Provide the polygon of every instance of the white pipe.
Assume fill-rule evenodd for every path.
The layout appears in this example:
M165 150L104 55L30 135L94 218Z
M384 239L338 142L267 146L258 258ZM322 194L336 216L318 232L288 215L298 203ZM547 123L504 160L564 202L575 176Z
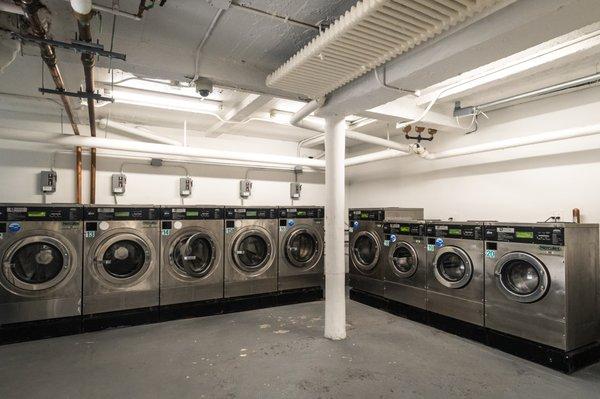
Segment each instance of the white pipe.
M325 227L325 326L324 333L325 337L334 340L346 339L345 269L344 234L345 194L345 172L344 168L346 123L343 117L328 117L326 121L326 168L325 172L326 192Z
M563 140L599 134L600 132L600 124L576 128L572 128L542 133L540 134L503 140L448 150L437 153L431 153L422 147L415 147L415 152L423 158L429 160L434 160L474 154L519 147Z
M116 8L109 7L96 4L92 4L92 8L95 10L102 12L106 12L106 13L130 19L137 21L141 21L139 20L143 19L135 14L122 11ZM70 0L65 0L66 2L70 2Z
M243 161L292 166L304 166L318 168L324 168L326 163L322 160L260 153L250 153L188 147L149 143L126 140L108 139L96 137L68 135L60 135L40 136L36 133L12 131L0 134L0 138L29 142L63 146L71 148L76 147L94 148L163 155L169 155L208 159L217 159L231 161Z
M103 125L107 128L111 128L135 136L159 143L172 145L177 146L181 145L178 141L169 139L153 133L125 124L113 121L106 118L103 118L98 121L98 123Z
M82 15L87 15L91 13L92 9L92 1L90 0L70 0L70 3L73 10L75 12Z
M291 116L289 123L297 127L297 123L301 121L320 107L324 102L323 100L313 100L308 103L304 105L301 109ZM321 133L324 129L320 129Z
M24 12L22 8L14 3L15 2L10 2L6 0L1 0L0 3L0 12L4 12L21 15L24 15Z
M384 150L370 153L356 156L348 158L346 158L345 163L346 167L358 165L371 162L383 160L405 156L409 155L409 153L399 151L391 149L386 149Z
M346 133L346 138L357 140L362 142L367 143L373 144L388 148L393 149L406 153L410 153L410 146L405 144L401 144L390 140L380 138L362 133L347 130Z

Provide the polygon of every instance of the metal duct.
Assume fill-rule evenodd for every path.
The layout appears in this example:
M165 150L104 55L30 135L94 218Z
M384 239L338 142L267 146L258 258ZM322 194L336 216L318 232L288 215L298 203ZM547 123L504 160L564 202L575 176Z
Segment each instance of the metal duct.
M499 1L500 0L364 0L348 11L328 29L314 39L267 78L266 84L271 87L305 95L311 98L321 97L340 87L393 58L430 39Z

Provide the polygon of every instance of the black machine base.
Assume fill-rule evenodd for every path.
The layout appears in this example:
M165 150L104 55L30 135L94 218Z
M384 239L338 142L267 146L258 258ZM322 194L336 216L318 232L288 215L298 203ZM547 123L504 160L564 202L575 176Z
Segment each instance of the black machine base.
M221 300L210 300L206 301L203 301L163 306L159 307L159 318L161 322L166 321L170 321L180 319L200 317L215 315L223 313L223 306Z
M152 307L148 308L145 308L121 311L89 315L83 317L82 328L83 332L87 332L98 331L110 328L126 327L144 324L155 323L159 321L159 314L158 307Z
M252 310L277 306L277 297L276 293L267 293L265 294L259 294L247 296L229 298L225 298L222 304L223 306L223 313L228 313Z
M490 330L487 330L488 345L524 359L534 362L564 373L569 374L600 361L600 343L591 344L568 352L510 335Z
M81 316L75 316L73 317L27 322L0 326L0 345L50 338L77 334L82 332Z
M308 302L319 301L324 298L323 291L322 287L311 287L305 288L292 290L280 291L277 295L277 305L279 306L295 304Z
M507 334L502 333L449 317L415 308L368 293L350 288L350 299L371 306L408 319L413 320L450 333L485 344L521 358L531 361L564 373L569 374L600 361L600 343L596 343L568 352Z
M386 311L389 311L389 301L386 299L377 295L369 293L364 291L358 290L351 288L349 294L349 298L357 302L379 309Z

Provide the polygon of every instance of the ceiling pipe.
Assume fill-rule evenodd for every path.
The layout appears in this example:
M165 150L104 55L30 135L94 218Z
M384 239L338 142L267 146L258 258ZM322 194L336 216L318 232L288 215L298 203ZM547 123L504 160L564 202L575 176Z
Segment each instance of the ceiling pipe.
M102 125L106 128L110 128L116 130L138 137L143 138L147 140L159 143L171 145L181 145L181 143L175 140L169 139L148 131L144 130L125 124L113 121L106 118L103 118L98 121L98 125Z
M370 153L356 156L348 158L346 158L345 163L346 167L354 166L377 161L401 157L410 155L410 153L403 152L391 149L386 149L384 150Z
M48 39L48 31L37 14L38 10L44 7L38 0L23 0L14 3L21 6L24 18L27 22L30 28L31 33L36 37L44 39ZM55 86L58 91L65 91L65 87L63 79L57 64L57 59L55 49L53 46L46 44L39 44L41 56L51 74ZM76 203L82 203L82 151L80 147L76 147ZM75 135L79 135L80 133L68 99L64 94L60 94L59 96L70 124Z
M416 153L423 158L429 160L437 160L475 154L520 147L529 145L546 143L587 136L595 135L600 133L600 124L576 128L571 128L543 133L534 135L503 140L448 150L436 153L429 152L423 147L416 145L414 147Z
M321 169L325 168L325 161L321 160L300 157L276 155L263 153L255 153L228 151L191 147L176 146L163 144L148 143L130 140L108 139L96 137L67 135L40 135L36 133L7 131L0 133L0 138L4 139L61 146L79 146L87 148L92 148L171 156L178 156L194 158L224 160L232 162L253 162L277 165L296 166L303 166Z
M91 20L93 16L92 4L92 0L71 0L70 4L73 10L78 23L79 40L92 44L91 24ZM94 73L95 59L94 54L85 52L81 54L81 60L84 69L85 87L86 94L94 94ZM96 196L96 172L97 156L95 148L91 148L90 175L90 204L95 204ZM96 119L94 99L88 97L87 103L90 131L91 137L96 137Z
M119 10L120 9L108 7L92 3L92 9L97 10L95 11L103 12L114 15L119 16L133 20L140 21L142 18L134 14ZM64 0L67 2L71 2L71 0Z

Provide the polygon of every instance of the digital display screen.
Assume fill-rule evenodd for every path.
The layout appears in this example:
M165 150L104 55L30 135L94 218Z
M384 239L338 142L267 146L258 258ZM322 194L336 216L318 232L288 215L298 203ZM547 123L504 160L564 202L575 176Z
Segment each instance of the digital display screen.
M534 235L534 233L533 232L523 231L516 231L515 236L519 239L533 239Z
M246 214L246 216L251 217L256 217L257 215L257 211L247 211Z
M402 232L406 233L410 232L410 227L408 226L401 226L400 228L400 232Z
M448 234L451 235L460 235L462 234L462 230L460 229L452 228L448 230Z
M130 212L126 211L115 211L114 216L117 217L128 217L130 216Z
M367 219L369 216L369 214L367 213L361 213L360 218L363 219Z
M306 216L306 211L298 211L297 214L297 216Z
M186 214L187 217L195 217L199 216L199 212L197 211L187 211Z
M27 211L27 216L30 217L40 217L38 218L46 217L46 212L44 211L29 211L28 213Z

